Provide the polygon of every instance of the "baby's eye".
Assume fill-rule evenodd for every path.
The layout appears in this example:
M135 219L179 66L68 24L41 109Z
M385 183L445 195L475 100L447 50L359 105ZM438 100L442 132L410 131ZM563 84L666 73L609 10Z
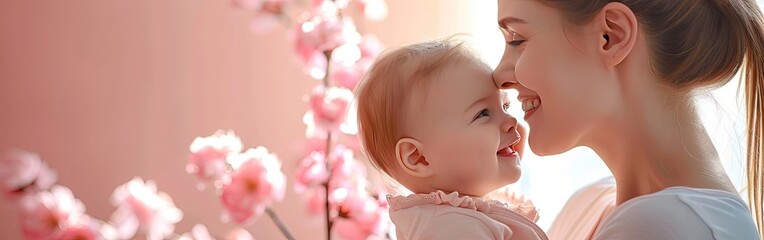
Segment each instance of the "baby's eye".
M488 109L484 109L480 111L473 119L473 121L478 119L478 118L490 116L489 113Z
M508 102L507 102L502 105L502 109L506 112L508 111L510 107L510 103Z

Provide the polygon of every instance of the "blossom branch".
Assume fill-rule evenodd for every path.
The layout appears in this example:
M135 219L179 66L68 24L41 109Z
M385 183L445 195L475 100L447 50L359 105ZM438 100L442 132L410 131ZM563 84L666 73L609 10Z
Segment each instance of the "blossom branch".
M289 240L293 240L295 239L287 227L274 211L269 207L265 209L265 211L277 226L284 236Z
M331 142L332 136L331 131L327 131L326 144L325 158L327 161L325 162L328 175L326 182L323 184L326 192L324 202L325 200L325 204L326 232L327 240L331 240L331 231L333 222L332 221L330 207L329 199L330 193L330 188L329 183L332 177L331 172L332 172L330 164L330 161L328 161L331 147ZM330 65L332 64L326 64L326 74L323 79L323 83L324 89L328 89L330 85L329 81L330 71ZM332 50L328 50L323 52L327 60L327 63L330 63L331 61ZM327 91L323 91L323 96L325 99Z

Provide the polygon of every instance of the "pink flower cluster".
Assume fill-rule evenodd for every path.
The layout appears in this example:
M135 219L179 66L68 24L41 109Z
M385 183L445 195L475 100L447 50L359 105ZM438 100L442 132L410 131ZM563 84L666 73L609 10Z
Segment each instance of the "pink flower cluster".
M129 239L134 237L138 233L145 233L148 239L162 239L171 236L174 232L175 224L181 220L183 215L180 209L175 206L172 200L167 194L157 191L156 184L152 181L144 181L140 178L136 177L115 189L111 197L111 203L118 209L112 214L110 222L114 223L118 234L117 235L119 239Z
M71 190L65 186L55 185L56 174L35 154L18 150L11 152L0 158L0 183L7 199L16 204L19 210L19 219L24 236L28 239L127 239L132 238L137 234L145 234L147 239L162 239L172 236L175 224L182 218L182 212L174 206L171 198L165 194L157 191L152 181L145 182L137 178L117 188L112 196L112 203L117 209L108 223L85 214L85 205L74 196Z
M235 6L254 12L254 17L251 24L253 31L259 33L267 32L280 22L292 24L289 38L292 40L297 57L306 74L316 79L324 79L329 73L334 84L352 90L373 61L381 51L382 47L377 38L372 35L363 36L358 32L352 19L341 14L342 11L346 11L352 7L362 12L366 19L373 21L378 21L383 19L387 16L388 8L385 0L311 0L309 9L298 16L295 24L291 23L287 14L287 9L296 3L292 0L232 0ZM331 68L331 72L326 71Z
M57 174L44 163L40 159L38 155L31 153L17 150L6 153L0 160L0 165L3 166L0 170L0 189L8 198L15 199L27 193L34 193L43 190L49 189L57 181Z
M310 94L307 99L309 109L302 119L306 126L306 142L304 150L305 157L299 164L295 177L294 190L306 199L309 214L326 215L329 237L333 232L345 239L364 239L375 236L383 236L386 232L388 223L386 202L378 196L385 194L370 186L366 173L365 165L355 158L355 152L359 152L359 146L352 91L384 47L374 35L364 35L358 32L353 19L344 14L352 8L358 9L367 19L374 21L383 19L387 14L387 3L383 0L310 0L310 10L302 13L291 27L290 35L297 58L306 74L318 80L323 80ZM272 8L264 7L268 1L258 0L235 0L249 2L247 9L253 9L260 12ZM284 7L288 5L282 1L278 1L279 11L266 11L273 15L285 15ZM259 18L261 24L272 21ZM225 155L219 151L214 152L219 156Z
M207 137L199 137L195 138L189 148L192 154L186 167L187 173L196 175L201 182L215 181L220 180L226 173L227 158L231 155L235 155L241 152L242 148L242 141L237 137L233 131L225 131L219 130L214 134Z
M34 194L24 195L19 203L20 211L19 216L23 233L27 239L70 239L69 236L76 236L82 239L99 239L104 238L100 230L103 223L93 220L85 214L85 208L82 202L74 197L72 193L68 188L57 185ZM104 233L111 233L110 228L106 226Z
M214 134L205 138L197 137L190 146L191 154L187 168L188 172L196 176L202 182L214 181L213 185L219 190L221 203L226 211L223 215L224 219L231 220L241 225L246 225L263 213L265 209L275 201L283 200L286 182L286 178L281 169L281 161L264 147L252 148L240 153L242 146L241 140L230 130L226 132L219 130Z
M111 203L116 209L107 222L86 215L84 204L76 198L69 188L56 184L56 174L35 154L18 150L7 153L0 158L0 184L5 198L17 207L22 233L26 239L82 239L86 240L103 239L132 239L137 237L151 240L174 238L175 225L182 219L183 213L174 204L171 198L166 194L157 190L156 184L152 181L145 181L137 177L116 188L111 197ZM202 224L197 224L191 232L182 235L181 239L213 239ZM237 229L228 234L225 239L236 240L253 240L252 236L243 229ZM214 145L223 151L232 149L219 145ZM197 175L208 180L210 175ZM268 164L275 165L271 159ZM241 162L251 165L250 161ZM198 161L203 164L210 161Z
M385 193L369 186L365 166L354 157L359 148L352 91L383 48L376 36L358 33L353 19L342 14L352 8L361 12L368 20L377 21L386 17L388 8L385 0L309 0L310 10L301 14L294 23L287 15L288 9L300 0L231 0L235 6L254 12L251 27L254 32L266 32L279 23L292 24L290 35L297 57L307 75L324 81L308 96L309 110L304 116L308 141L303 159L296 174L294 188L308 200L308 211L313 214L326 214L333 228L328 230L348 240L383 236L388 229L387 204L381 196ZM182 239L214 239L203 225L198 224L188 233L177 235L173 230L184 215L168 195L158 190L154 182L136 177L115 189L110 200L116 209L107 222L86 215L84 204L76 198L70 189L56 184L57 175L36 154L20 151L14 151L0 158L0 189L6 198L18 206L21 225L25 237L31 239L131 239L143 234L146 239L164 239L178 237ZM243 150L241 140L231 131L219 131L210 136L196 138L189 147L191 154L185 169L199 180L200 191L211 185L216 191L225 210L222 217L241 225L247 225L262 214L272 204L283 199L286 182L279 159L263 147ZM239 228L227 234L226 239L247 240L254 239L246 230Z
M8 200L17 206L19 210L19 219L24 236L28 239L72 239L70 237L78 237L82 239L103 239L100 229L103 223L92 219L85 214L85 208L82 202L74 197L71 191L63 186L55 185L57 174L41 160L38 155L16 149L0 157L0 185L4 194Z
M383 236L386 232L389 222L387 214L387 204L383 198L384 192L380 191L374 191L370 193L371 188L367 179L365 165L355 159L353 150L342 145L337 145L329 155L327 160L323 152L312 152L302 160L296 172L294 188L297 193L303 195L307 203L308 212L314 215L325 214L326 201L329 201L330 212L333 217L334 231L344 239L352 240L357 239L366 239L373 236ZM328 188L329 193L328 200L325 193Z

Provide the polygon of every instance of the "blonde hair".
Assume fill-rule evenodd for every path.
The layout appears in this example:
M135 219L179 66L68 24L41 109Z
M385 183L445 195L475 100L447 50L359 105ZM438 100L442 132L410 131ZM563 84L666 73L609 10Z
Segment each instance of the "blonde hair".
M358 116L359 134L363 150L375 168L379 170L387 177L395 178L397 170L395 151L397 141L405 136L406 119L412 117L413 109L412 105L419 106L420 101L412 101L412 95L421 93L426 94L428 85L437 79L437 74L450 64L462 60L469 60L483 63L465 46L464 42L453 37L445 39L418 43L386 51L375 61L356 88L356 94L358 106Z
M760 236L764 227L762 204L764 197L764 180L762 176L764 172L764 116L764 16L754 0L568 0L543 0L541 1L560 10L566 18L575 24L582 24L590 20L609 2L620 2L629 7L635 14L647 37L653 72L678 90L683 91L701 88L722 86L729 82L738 70L742 69L744 74L745 96L747 115L747 165L749 205L756 221Z

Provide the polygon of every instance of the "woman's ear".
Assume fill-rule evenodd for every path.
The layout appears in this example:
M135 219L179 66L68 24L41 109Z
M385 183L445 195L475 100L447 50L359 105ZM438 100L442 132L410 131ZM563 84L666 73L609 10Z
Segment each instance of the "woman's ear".
M423 178L432 176L434 173L434 168L426 158L422 150L423 144L417 140L412 138L401 138L396 144L395 152L396 154L397 162L403 171L411 176Z
M598 26L598 30L601 35L599 46L599 51L603 56L608 67L613 67L621 63L628 55L633 48L636 42L638 34L638 22L636 17L632 10L622 3L618 2L612 2L605 5L596 17L594 21Z

